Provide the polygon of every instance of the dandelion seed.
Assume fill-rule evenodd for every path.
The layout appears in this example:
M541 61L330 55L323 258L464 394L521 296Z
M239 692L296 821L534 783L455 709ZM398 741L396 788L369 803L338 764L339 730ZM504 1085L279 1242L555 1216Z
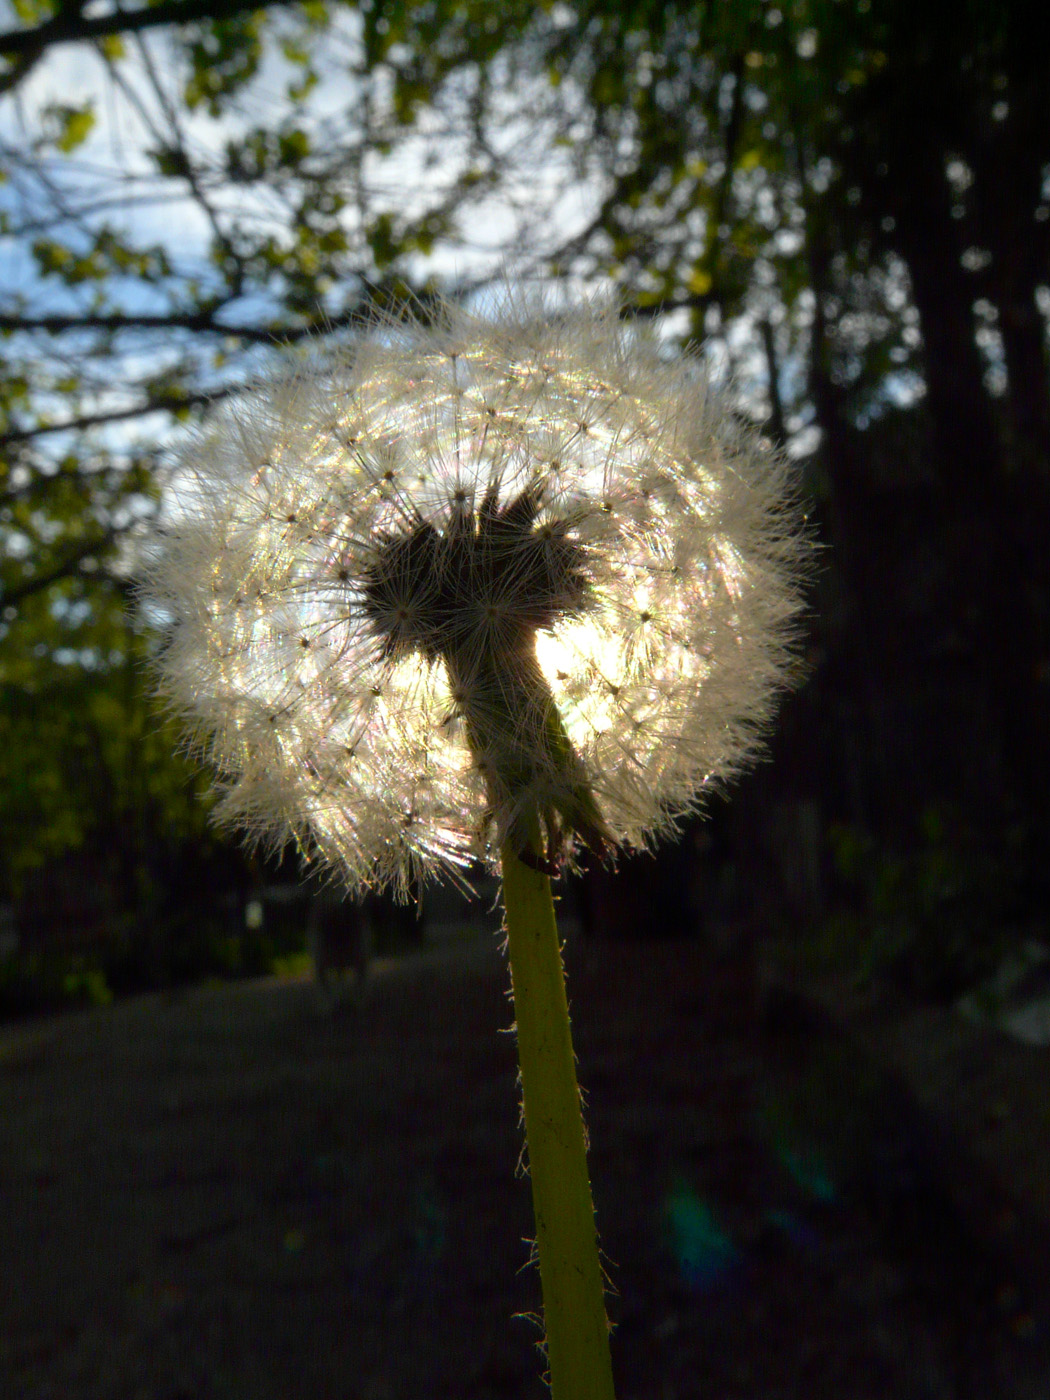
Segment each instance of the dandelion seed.
M784 461L734 418L693 357L667 360L650 334L590 306L553 317L510 300L493 321L447 306L436 325L381 324L343 352L257 386L211 415L184 454L162 537L145 569L144 596L168 629L159 664L164 688L221 776L221 819L279 847L290 837L341 871L349 888L417 888L421 876L460 870L508 843L543 866L580 843L598 852L649 845L751 757L787 674L806 546L799 533ZM538 817L544 850L532 849L529 825Z

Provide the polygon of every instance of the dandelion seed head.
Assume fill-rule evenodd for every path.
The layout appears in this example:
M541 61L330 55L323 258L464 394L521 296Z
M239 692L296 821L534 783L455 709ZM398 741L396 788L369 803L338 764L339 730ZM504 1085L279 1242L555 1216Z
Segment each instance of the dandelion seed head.
M537 813L550 838L606 849L647 846L751 758L786 678L809 546L802 535L784 461L737 421L693 358L666 360L649 334L589 305L556 315L510 300L492 320L447 306L436 324L381 323L341 352L265 382L211 414L185 452L159 538L143 571L142 595L166 629L159 667L162 685L221 778L220 818L278 846L291 838L339 871L349 888L393 886L401 894L430 874L456 873L522 835Z

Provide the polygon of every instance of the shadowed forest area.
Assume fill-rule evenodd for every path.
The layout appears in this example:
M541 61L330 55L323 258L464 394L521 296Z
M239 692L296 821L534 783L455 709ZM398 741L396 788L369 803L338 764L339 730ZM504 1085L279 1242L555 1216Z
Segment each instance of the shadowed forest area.
M1048 493L1046 36L1013 6L796 3L792 5L506 7L288 6L186 13L146 7L137 17L17 6L3 34L3 332L0 605L0 895L5 949L0 999L11 1011L213 973L261 971L279 950L242 927L249 889L295 876L252 865L207 828L206 780L178 755L177 735L158 713L143 664L152 641L131 622L128 575L163 486L174 428L290 346L347 331L370 305L481 292L502 263L582 288L612 278L627 311L662 316L673 336L704 341L715 365L734 371L745 413L792 455L824 555L812 598L800 687L783 710L767 764L645 878L679 893L682 860L694 866L697 904L725 921L777 925L937 996L954 995L988 972L1011 942L1038 936L1047 896ZM172 207L184 233L168 239Z
M136 613L131 582L186 424L303 345L349 338L375 309L426 311L438 294L478 305L507 277L615 295L732 380L738 411L789 457L819 550L793 692L781 706L765 762L686 825L679 843L562 881L583 1082L590 1090L597 1206L618 1271L618 1346L626 1396L1046 1395L1044 1283L1021 1242L1050 1225L1042 1178L1050 1110L1019 1086L1046 1077L1044 1021L1027 1017L1022 1045L980 1025L1014 993L1040 1005L1050 930L1050 15L1011 3L816 0L610 3L165 3L126 7L15 0L0 6L0 1015L7 1234L0 1322L0 1364L29 1395L539 1395L527 1329L506 1320L532 1305L515 1273L529 1222L519 1181L513 1076L489 892L472 907L430 889L416 911L373 900L368 915L381 968L361 1005L318 1019L307 984L306 932L317 899L294 854L250 856L208 823L214 795L152 691L148 663L158 639ZM274 1366L235 1346L264 1295L295 1310ZM443 1057L461 1066L477 1111L460 1119ZM276 1121L301 1090L308 1106L299 1144ZM57 1200L77 1245L64 1255L48 1213ZM97 1121L83 1115L108 1074L115 1096ZM92 1266L111 1232L127 1236L108 1264ZM178 1368L214 1321L198 1370ZM1005 1243L993 1222L1005 1212L1024 1223ZM995 1134L1009 1118L1013 1145L997 1164ZM351 1313L345 1349L326 1348Z
M176 1397L541 1400L537 1270L527 1265L532 1227L528 1185L515 1171L522 1148L505 963L494 938L471 938L424 956L379 964L362 1006L322 1016L308 982L267 979L132 999L104 1010L3 1028L0 1040L0 1247L0 1377L17 1400ZM801 1400L921 1400L924 1396L1040 1400L1050 1375L1046 1181L1021 1134L1036 1118L1017 1093L1025 1080L1047 1118L1043 1053L975 1033L962 1039L943 1014L906 1024L893 1067L877 1032L897 1034L901 1017L871 1019L872 1051L846 1040L833 1018L783 994L760 1010L746 962L684 942L620 945L571 959L575 1038L588 1107L591 1170L608 1274L617 1393L624 1400L779 1397ZM938 1085L932 1108L907 1090L916 1070ZM1002 1162L1012 1161L1020 1191L1002 1186Z

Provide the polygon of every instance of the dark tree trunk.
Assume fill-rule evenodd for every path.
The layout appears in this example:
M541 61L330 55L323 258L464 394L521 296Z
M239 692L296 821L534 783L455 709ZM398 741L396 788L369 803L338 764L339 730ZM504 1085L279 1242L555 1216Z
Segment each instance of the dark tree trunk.
M1030 873L1047 893L1046 865L1050 856L1050 463L1050 383L1045 326L1036 301L1037 288L1050 280L1050 228L1034 216L1042 201L1043 171L1050 139L1050 22L1045 11L1022 22L1018 11L1010 11L1002 54L1007 108L998 121L989 112L977 124L973 151L975 228L980 244L990 252L989 287L998 311L1007 378L1003 404L1004 470L990 517L995 522L998 550L991 577L993 635L989 658L997 668L1005 749L1017 792Z
M1001 323L1010 381L1006 404L1007 442L1000 442L974 336L972 283L961 264L960 221L952 217L944 166L946 153L920 139L899 145L888 167L898 246L908 265L924 341L924 365L938 474L947 491L945 547L956 578L960 628L976 673L982 676L1001 751L1004 789L997 803L991 793L988 815L994 825L1019 820L1031 879L1045 861L1050 835L1047 774L1050 770L1047 598L1050 590L1047 563L1050 524L1046 504L1047 381L1042 340L1027 253L1015 246L1007 209L997 209L997 275L1001 288Z
M946 487L972 497L984 496L999 473L999 444L990 400L984 382L984 368L975 339L973 283L961 265L960 226L951 214L951 194L945 174L945 153L911 133L900 132L901 142L890 161L882 193L896 225L894 240L908 267L924 345L923 367L938 477Z
M824 230L825 249L810 247L810 282L817 300L811 385L820 423L833 498L830 511L837 551L858 604L849 641L857 673L915 700L925 692L930 713L943 712L942 732L930 725L930 744L974 776L958 790L968 792L969 816L990 841L1004 842L1008 824L1016 822L1025 845L1033 900L1050 861L1050 490L1050 393L1034 288L1047 278L1047 227L1033 220L1044 162L1050 155L1048 16L1044 6L1035 29L1016 7L927 5L908 0L884 0L875 7L886 51L883 70L848 99L836 155L843 171L842 187L860 192L854 216L829 201L849 231ZM866 239L875 251L893 249L906 261L923 339L928 464L938 485L931 491L887 496L864 472L872 442L860 442L845 418L828 351L834 348L819 313L832 255L851 239ZM990 395L975 334L974 301L982 292L998 302L1010 388L1001 406ZM970 202L988 230L979 237L967 229L947 175L948 162L960 155L972 166L976 181ZM963 266L962 253L975 241L993 253L985 287ZM918 570L909 582L902 571L920 560L923 531L939 592L932 602ZM904 781L918 794L930 756L924 750ZM916 625L910 648L892 638L910 607ZM992 114L1005 72L1006 121ZM901 723L888 719L883 731L892 740L904 739ZM860 648L882 642L881 660L873 662ZM882 743L877 726L869 724L863 743ZM965 721L951 733L951 708ZM982 119L989 153L982 164Z
M827 812L885 834L901 825L901 813L921 804L927 780L918 763L894 764L899 737L886 732L891 693L915 667L903 654L909 645L890 602L886 558L897 535L898 501L881 499L872 491L865 468L862 440L846 419L844 391L835 380L833 330L826 317L831 257L817 214L812 213L807 234L807 255L814 306L809 369L809 390L822 436L820 460L828 480L827 526L834 552L834 570L839 582L838 618L821 681L823 709L833 717L822 742L829 760L822 777L821 798Z

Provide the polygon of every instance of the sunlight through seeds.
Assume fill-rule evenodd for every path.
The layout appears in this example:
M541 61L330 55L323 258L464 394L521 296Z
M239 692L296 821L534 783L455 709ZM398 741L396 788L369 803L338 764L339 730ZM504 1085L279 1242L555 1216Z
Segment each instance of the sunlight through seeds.
M220 819L278 847L290 837L339 871L350 890L388 886L403 894L426 875L459 872L509 841L522 849L527 813L538 813L549 856L581 844L600 854L649 844L751 756L786 676L808 545L801 535L785 462L736 418L691 357L668 361L646 329L624 325L613 310L584 306L554 315L508 294L495 319L482 319L448 304L432 324L380 322L337 355L306 362L217 409L189 445L144 573L143 598L167 629L159 666L164 688L221 776Z

